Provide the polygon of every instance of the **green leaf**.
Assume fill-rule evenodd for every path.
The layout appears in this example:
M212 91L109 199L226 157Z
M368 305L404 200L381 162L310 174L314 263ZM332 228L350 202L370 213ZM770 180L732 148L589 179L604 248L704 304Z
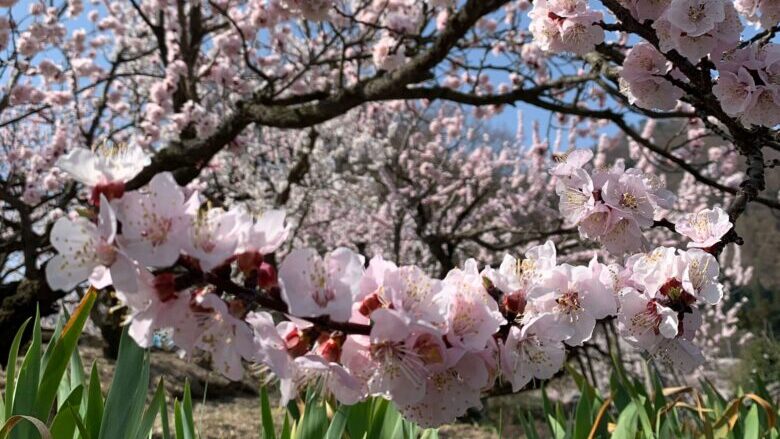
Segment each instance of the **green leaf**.
M539 439L539 436L533 421L533 419L530 413L523 414L522 412L518 415L526 435L530 439Z
M334 415L326 434L326 439L341 439L346 429L347 420L352 406L340 405L338 409Z
M633 439L637 436L638 419L637 406L633 401L620 413L615 430L612 436L613 439Z
M177 439L194 439L197 437L194 424L192 403L190 386L188 381L185 381L184 392L181 408L181 413L183 425L183 436L178 436Z
M136 439L147 439L153 428L157 416L160 411L160 407L164 402L164 396L165 392L163 379L160 377L157 388L151 402L149 404L145 411L138 429L135 436Z
M60 407L51 424L50 430L53 437L59 439L69 439L73 438L76 428L76 422L72 408L80 405L84 388L78 385L63 402Z
M386 413L390 405L388 400L381 398L374 398L369 419L367 433L365 437L368 439L379 439L381 436Z
M381 424L381 432L379 437L382 439L393 439L397 437L397 434L400 434L401 424L403 419L392 404L388 402L383 421Z
M543 411L545 414L546 420L552 436L557 439L563 438L566 434L564 426L560 423L556 417L556 412L547 394L545 386L543 386L542 389L543 407Z
M6 387L5 391L4 420L11 417L14 403L14 399L16 379L16 366L19 348L23 334L30 320L29 318L23 322L23 323L17 332L12 343L8 356L8 360L6 368Z
M758 405L753 403L748 412L747 416L745 420L745 426L743 438L746 439L757 439L760 437L759 418Z
M132 437L140 419L149 384L149 361L145 351L138 346L129 336L126 327L121 337L118 357L114 377L107 395L98 437L100 439L108 439Z
M174 399L174 425L175 429L176 439L183 439L185 435L184 430L184 418L181 412L181 406L178 399Z
M580 398L577 404L575 412L575 421L573 435L574 439L586 439L588 436L593 423L591 416L594 397L592 391L589 390L587 382L583 380L581 390Z
M101 383L96 361L93 362L90 376L85 413L86 427L89 434L89 438L98 438L100 433L100 427L103 416L104 402L101 387Z
M291 417L293 423L298 422L300 419L301 414L296 399L291 399L287 404L287 412Z
M291 439L292 433L292 427L290 421L290 417L286 412L282 428L280 439Z
M72 387L81 386L86 390L88 387L84 370L83 364L80 357L78 348L73 350L70 360L69 368L70 370L70 382ZM87 402L87 398L82 398L79 407L79 413L86 413Z
M100 387L100 375L98 371L96 362L92 362L92 370L89 375L89 386L87 389L87 407L85 412L86 425L90 438L97 438L100 434L100 425L103 419L103 393Z
M553 414L549 413L547 415L547 420L553 437L557 439L563 439L566 435L566 430L564 426L557 420Z
M160 402L159 409L160 416L161 420L162 434L162 439L170 439L170 430L168 416L168 407L164 391Z
M44 369L48 363L48 361L56 344L55 342L61 337L62 330L65 324L66 318L64 310L57 315L55 327L49 342L41 358L41 368Z
M15 415L34 415L35 411L35 401L39 383L40 375L41 347L41 338L40 315L37 309L34 321L33 330L31 342L23 361L17 380L14 393L14 399L12 413ZM34 433L34 422L27 420L30 422L20 424L19 427L14 429L11 434L11 439L19 439L32 437ZM13 417L8 417L9 421Z
M363 438L368 432L373 403L373 399L368 399L352 406L347 421L347 432L350 438Z
M35 417L24 415L13 415L6 421L0 430L0 437L5 437L9 432L16 433L20 430L14 430L15 425L34 427L38 432L39 437L43 439L54 439L44 423ZM26 421L26 423L21 423L21 421ZM26 437L35 437L31 435Z
M86 439L90 438L88 430L87 430L81 417L73 406L66 406L65 408L71 412L80 436L79 439Z
M328 425L328 421L325 407L321 400L317 397L316 393L310 390L307 395L303 414L299 422L299 427L297 436L301 438L321 438L325 436Z
M271 407L266 386L262 386L260 398L261 412L262 431L264 439L276 439L276 435L274 425Z
M36 414L39 419L46 419L51 409L54 399L71 357L96 298L97 292L91 287L83 298L71 317L63 327L59 338L53 339L50 345L54 344L54 348L52 348L41 379L36 398Z

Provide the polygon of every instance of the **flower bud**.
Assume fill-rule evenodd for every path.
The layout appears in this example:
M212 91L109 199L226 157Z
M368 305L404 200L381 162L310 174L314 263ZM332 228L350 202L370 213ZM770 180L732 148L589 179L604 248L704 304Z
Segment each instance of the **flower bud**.
M307 335L296 327L284 336L285 343L289 354L294 357L305 355L309 348Z
M520 291L515 291L515 292L508 294L503 297L503 304L506 311L518 315L523 315L527 302L526 298L524 293Z
M329 335L324 335L321 339L325 338L325 340L319 342L316 351L319 355L323 357L326 361L331 362L338 362L340 358L341 354L341 342L338 338L334 337L330 337Z
M257 269L263 261L263 255L258 252L251 251L239 254L237 258L238 267L245 275L249 275L253 271Z
M125 183L120 181L116 181L114 182L103 183L95 186L92 191L90 199L91 204L98 206L100 205L100 196L101 194L105 196L107 200L119 199L124 195L125 189Z
M267 262L264 261L259 264L258 269L258 278L259 286L264 289L270 289L274 287L278 286L278 277L277 272L274 266Z
M382 307L382 303L381 299L377 293L373 293L366 297L361 303L358 311L364 316L369 317L372 312Z

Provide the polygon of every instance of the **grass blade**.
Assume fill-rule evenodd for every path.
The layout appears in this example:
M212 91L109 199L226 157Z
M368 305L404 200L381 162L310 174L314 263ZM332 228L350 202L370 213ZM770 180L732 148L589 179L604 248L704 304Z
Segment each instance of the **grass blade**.
M270 403L266 386L261 387L260 401L261 409L261 416L263 439L276 439L275 429L271 409Z
M161 405L164 400L164 392L165 392L163 379L161 378L158 383L158 385L152 400L145 411L138 429L135 435L136 439L147 439L153 428L157 416L160 410Z
M37 309L34 321L32 338L30 345L26 353L18 376L14 393L14 399L12 413L15 415L23 415L27 416L32 415L36 412L35 407L35 401L40 378L41 346L41 338L40 315ZM21 424L13 430L10 437L13 439L18 439L27 438L33 436L33 428L35 423L26 418L30 422ZM21 419L15 417L17 424ZM8 422L14 417L9 417Z
M129 336L125 327L120 342L120 346L114 378L109 389L106 399L98 439L126 438L131 436L131 429L137 426L135 417L140 418L140 412L144 403L148 386L149 363L144 351Z
M98 438L100 431L100 427L103 416L104 402L101 387L101 382L96 362L93 362L88 389L85 416L87 423L86 428L89 433L89 438Z
M59 439L72 439L76 430L76 422L72 408L80 405L84 388L78 385L63 402L60 407L51 424L50 430L53 437Z
M60 336L49 343L55 345L51 350L47 349L49 356L37 391L35 404L36 410L35 415L40 419L47 418L59 387L71 357L96 298L97 293L94 288L90 288L70 318L62 329Z
M350 410L351 406L344 405L340 405L338 409L334 415L326 434L326 439L340 439L343 437L349 415Z
M7 419L11 417L14 403L14 399L16 379L16 366L20 344L24 332L30 320L28 318L20 327L15 336L10 349L6 369L6 383L5 396L4 419Z

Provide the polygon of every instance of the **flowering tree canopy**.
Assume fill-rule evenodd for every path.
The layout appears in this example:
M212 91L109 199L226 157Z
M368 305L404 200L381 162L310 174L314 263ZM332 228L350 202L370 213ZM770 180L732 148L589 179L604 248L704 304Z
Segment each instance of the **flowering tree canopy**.
M285 401L316 381L346 405L375 394L390 398L408 418L428 427L448 422L478 404L498 380L517 391L560 370L568 353L589 342L599 321L614 321L625 342L685 372L697 368L705 358L696 343L707 310L721 305L726 282L745 282L733 244L743 244L734 227L750 202L780 210L777 194L766 193L766 174L778 164L766 158L780 149L780 45L774 42L780 19L780 3L767 0L213 0L164 0L25 2L0 0L0 138L1 280L12 288L3 306L11 324L39 301L45 311L67 292L84 285L112 289L128 310L129 332L141 346L149 346L156 330L171 329L175 344L185 352L208 351L214 368L233 380L242 377L245 362L262 363L279 379ZM521 112L515 139L491 129L491 122L508 114L511 106L548 111L555 141L545 140L537 121L526 146ZM669 139L661 139L661 126L680 130ZM670 171L683 175L677 182L666 181Z

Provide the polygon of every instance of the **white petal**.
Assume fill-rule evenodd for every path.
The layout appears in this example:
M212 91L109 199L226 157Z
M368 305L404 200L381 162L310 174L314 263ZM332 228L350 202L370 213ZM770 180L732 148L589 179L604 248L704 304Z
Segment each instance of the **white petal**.
M46 275L48 283L53 290L69 291L88 278L98 263L95 261L83 259L72 258L62 254L58 254L51 259L46 265Z
M56 163L56 166L71 175L73 178L87 186L92 187L100 183L102 176L96 169L97 157L92 151L84 148L75 148L59 158Z

